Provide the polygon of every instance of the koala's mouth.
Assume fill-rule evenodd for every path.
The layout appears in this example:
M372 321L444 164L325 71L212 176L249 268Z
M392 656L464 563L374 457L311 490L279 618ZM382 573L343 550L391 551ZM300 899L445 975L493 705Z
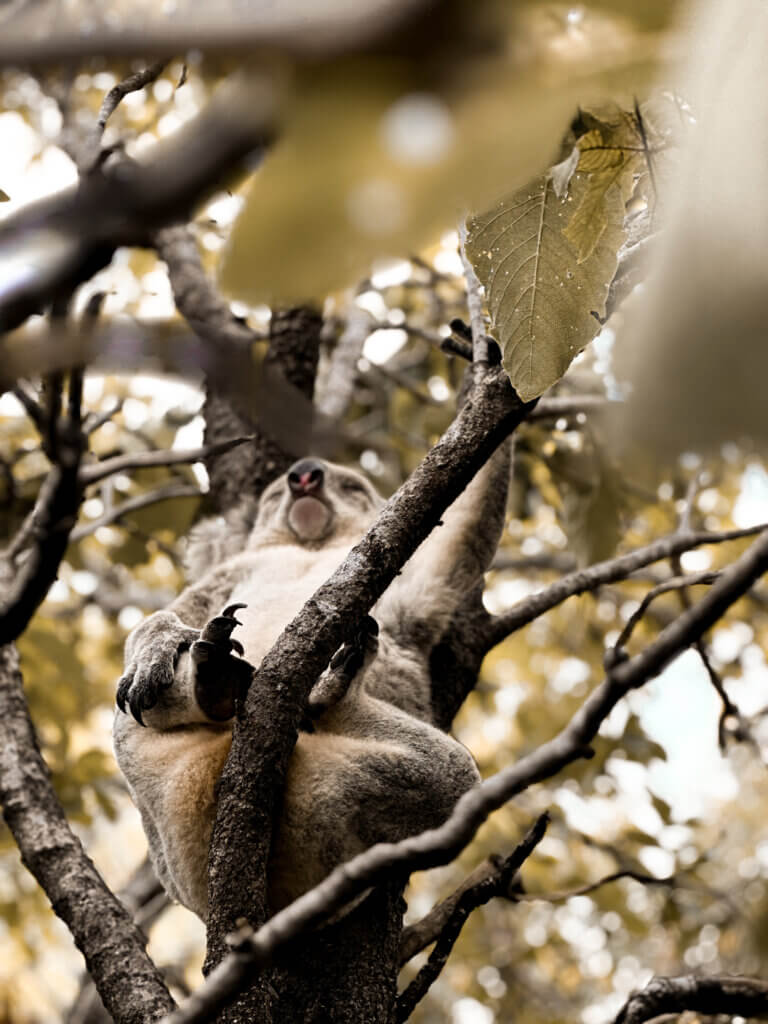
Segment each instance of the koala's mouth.
M311 495L307 495L294 499L288 513L288 523L293 532L301 539L310 541L322 538L328 530L331 520L331 511L323 501Z

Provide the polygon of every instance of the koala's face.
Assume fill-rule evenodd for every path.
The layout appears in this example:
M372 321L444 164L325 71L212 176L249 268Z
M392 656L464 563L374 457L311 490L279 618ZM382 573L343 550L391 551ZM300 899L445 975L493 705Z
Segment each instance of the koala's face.
M265 489L260 499L255 529L288 533L293 541L304 544L320 544L334 537L361 535L373 520L384 501L369 481L361 474L353 470L315 458L305 458L294 464L288 471Z

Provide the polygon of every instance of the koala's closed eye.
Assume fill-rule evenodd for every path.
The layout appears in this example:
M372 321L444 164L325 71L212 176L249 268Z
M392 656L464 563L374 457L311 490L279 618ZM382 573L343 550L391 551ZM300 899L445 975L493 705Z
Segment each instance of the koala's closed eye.
M340 480L340 486L342 490L352 493L355 492L361 493L368 496L367 487L359 481L352 478L348 478Z

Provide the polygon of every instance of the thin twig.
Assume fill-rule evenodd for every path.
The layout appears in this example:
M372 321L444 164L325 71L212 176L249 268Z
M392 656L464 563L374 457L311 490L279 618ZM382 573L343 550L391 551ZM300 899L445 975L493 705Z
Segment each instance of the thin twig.
M210 456L223 453L254 439L252 434L193 449L157 450L123 454L81 467L79 477L81 485L88 486L117 473L129 470L200 462Z
M84 425L84 432L89 436L112 419L116 415L122 410L124 399L117 399L112 406L97 414L89 414Z
M623 659L625 655L624 650L635 628L644 616L651 603L659 596L674 590L682 590L690 586L712 584L720 577L720 573L716 571L703 571L701 572L671 577L655 587L644 596L637 609L630 615L614 645L606 654L607 664L614 664Z
M563 902L573 897L590 894L606 885L625 878L636 881L642 884L652 886L671 887L679 884L676 876L657 877L634 869L627 868L615 871L593 882L585 884L572 890L545 892L523 892L517 898L519 902L532 902L541 901L554 903Z
M461 893L453 910L437 938L436 944L428 960L405 990L399 995L396 1006L396 1022L403 1022L409 1019L415 1007L424 997L444 967L464 924L472 911L499 895L507 895L512 881L522 865L544 836L549 820L548 814L542 814L512 854L500 863L495 874L484 879Z
M552 419L565 418L590 412L606 410L612 404L605 396L588 394L586 395L558 396L539 399L539 403L529 416L529 421L545 419Z
M459 250L466 283L467 303L472 334L473 356L474 361L480 363L488 363L488 341L485 330L485 324L483 310L483 301L480 282L466 253L467 231L466 221L462 220L459 226Z
M688 533L675 533L642 548L567 575L535 594L523 599L492 620L487 631L485 641L488 650L513 633L572 596L595 590L604 584L625 580L632 573L653 563L707 544L716 544L761 534L768 529L768 524L763 523L757 526L714 533L705 531L692 531Z
M162 501L185 497L201 497L202 493L197 486L190 484L171 484L127 500L104 513L101 517L77 527L71 534L70 541L75 543L92 534L102 527L110 525L117 522L125 516L140 509Z

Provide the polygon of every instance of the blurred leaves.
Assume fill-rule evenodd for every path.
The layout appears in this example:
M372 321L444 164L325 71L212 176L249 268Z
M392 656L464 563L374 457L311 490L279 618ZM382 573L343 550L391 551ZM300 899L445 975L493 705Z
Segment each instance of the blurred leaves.
M299 71L281 138L249 189L246 205L230 238L221 273L222 286L243 300L279 303L321 296L353 281L372 260L398 256L426 245L465 213L530 180L550 163L576 105L616 91L627 94L646 83L659 52L659 39L619 19L585 10L576 30L564 10L534 6L515 19L513 6L484 4L482 12L492 11L484 52L477 52L478 24L466 18L473 45L463 47L453 35L413 57L372 55Z
M617 422L616 441L625 447L641 446L666 460L689 448L717 447L726 439L748 435L765 444L768 439L763 382L768 374L768 348L765 343L765 325L768 314L768 271L765 255L768 196L764 184L768 155L768 93L766 89L764 41L768 32L768 10L756 0L741 0L727 5L705 0L693 6L688 65L679 87L692 112L678 171L662 192L667 215L654 257L654 269L641 301L633 306L632 318L619 335L618 369L632 387L627 412Z

